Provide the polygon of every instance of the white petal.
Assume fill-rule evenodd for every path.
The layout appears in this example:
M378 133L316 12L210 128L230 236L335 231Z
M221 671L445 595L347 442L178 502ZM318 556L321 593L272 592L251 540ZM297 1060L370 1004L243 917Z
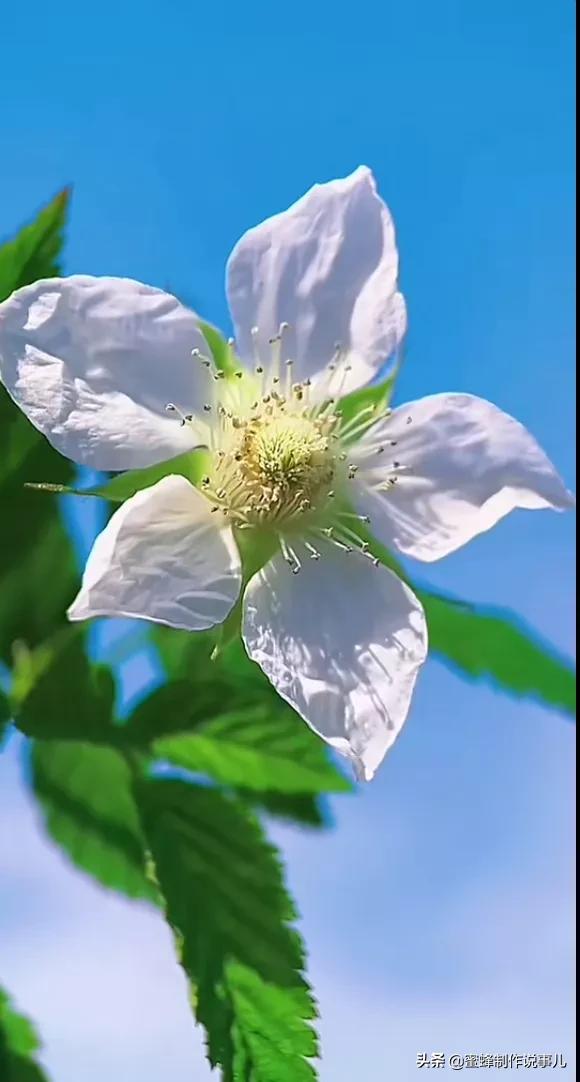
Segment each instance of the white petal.
M283 357L294 360L293 379L316 378L332 359L338 342L346 353L345 363L333 386L345 394L369 382L398 347L407 326L403 296L397 292L398 258L393 224L389 211L377 193L374 179L368 167L359 167L350 177L315 186L291 207L247 232L234 248L227 267L227 288L239 354L248 363L253 362L251 328L257 327L261 363L266 364L269 353L268 339L277 334L281 322L291 324L284 336Z
M211 513L211 506L204 496L183 477L171 475L127 500L114 515L96 540L87 562L80 591L68 612L69 620L82 620L98 616L124 616L148 619L191 631L204 630L224 621L239 596L241 581L240 559L231 529L216 521L221 516Z
M103 471L145 467L196 447L205 440L164 410L167 403L174 402L184 413L201 414L208 392L208 371L190 356L193 348L209 353L194 314L167 293L128 279L76 276L68 278L44 280L15 292L0 308L0 378L19 407L60 452L77 462Z
M552 464L528 431L518 422L485 400L465 394L442 394L428 397L396 409L391 416L377 422L348 454L359 468L353 487L353 500L359 511L371 517L371 530L382 543L394 546L407 555L429 562L444 557L496 523L515 508L539 509L546 508L564 509L574 504ZM392 488L387 482L392 475L398 478Z
M278 692L323 739L355 763L358 775L370 780L405 721L418 671L427 654L427 632L423 609L415 596L395 575L383 567L377 568L357 554L347 555L325 546L319 562L304 558L300 572L294 576L281 556L277 556L250 581L244 599L243 638L250 657L260 665Z

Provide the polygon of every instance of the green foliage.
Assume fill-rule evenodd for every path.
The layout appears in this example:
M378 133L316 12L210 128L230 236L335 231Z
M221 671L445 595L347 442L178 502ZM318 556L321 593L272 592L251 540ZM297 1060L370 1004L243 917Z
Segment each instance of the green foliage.
M0 689L0 750L9 725L11 717L11 710L8 698L4 694Z
M0 1079L4 1082L48 1082L47 1076L36 1061L36 1055L40 1049L40 1041L32 1023L16 1010L10 998L4 989L0 988Z
M87 490L85 494L103 497L114 502L123 502L135 493L153 485L166 476L174 474L183 476L193 484L197 483L206 472L207 453L202 450L185 453L167 461L144 469L129 471L115 475L112 479L100 487Z
M11 669L9 697L0 692L0 745L11 718L30 740L29 776L50 836L76 866L107 887L134 898L165 906L189 980L195 1012L206 1031L210 1061L220 1066L223 1082L312 1082L317 1048L313 1025L315 1007L304 976L304 948L293 926L296 914L283 882L278 854L267 841L257 817L258 811L317 828L328 822L321 796L352 788L330 761L324 745L277 695L259 668L250 662L238 638L239 608L235 609L223 632L193 635L152 625L148 639L159 649L167 682L143 700L122 725L115 715L115 688L112 671L89 660L83 630L66 622L65 612L76 591L79 571L60 514L57 493L74 491L75 467L59 456L18 410L0 386L0 502L3 512L0 536L0 657ZM471 679L486 679L508 694L524 695L571 714L575 706L573 668L508 615L418 590L427 613L432 651ZM0 250L0 301L22 285L60 273L60 253L69 197L64 191ZM39 1044L33 1030L0 991L0 1078L9 1082L47 1082L34 1058ZM116 503L174 472L196 482L206 470L206 452L200 450L144 470L118 474L84 493ZM366 409L365 422L389 404L395 377L347 396L340 407L347 422ZM216 327L200 323L216 365L228 377L237 365L230 347ZM162 762L204 778L204 785L147 778ZM373 541L371 547L383 562L405 576L392 554ZM245 567L258 567L269 554L244 551Z
M353 392L340 401L340 411L344 422L350 421L364 410L368 411L363 419L365 423L371 424L375 416L388 406L394 389L395 378L393 376L380 383L369 386Z
M487 679L496 687L512 695L531 698L569 714L576 714L576 684L574 667L519 623L513 615L470 604L423 591L417 591L427 614L431 649L465 676L474 679Z
M239 367L234 354L229 344L219 330L211 324L204 321L200 321L199 326L210 348L214 363L218 371L222 371L226 375L232 375Z
M12 403L4 388L0 386L0 507L8 510L3 514L0 535L0 659L11 663L13 643L22 640L30 645L37 645L63 623L66 606L74 595L74 586L77 575L71 547L60 520L56 503L44 500L24 488L26 482L49 478L57 484L69 484L73 477L72 465L56 453ZM50 277L59 273L58 258L68 206L68 192L63 192L39 214L35 221L0 248L0 299L5 299L14 290L39 278Z
M43 812L45 826L49 834L77 867L91 875L102 884L131 897L155 901L157 893L147 874L147 857L132 789L132 771L122 755L114 749L80 742L51 740L33 742L31 749L32 786Z
M303 975L304 955L301 939L291 925L296 915L283 881L278 855L266 840L258 823L240 804L215 791L168 780L140 786L139 797L145 831L155 864L157 877L166 905L167 917L175 932L183 965L193 987L194 1009L207 1034L208 1052L211 1063L222 1067L224 1079L236 1082L288 1082L315 1078L308 1060L318 1051L311 1023L317 1011Z
M280 707L274 712L268 705L257 705L253 708L218 716L204 723L193 732L162 738L153 745L156 756L186 770L206 774L224 785L266 792L272 789L282 794L309 794L349 791L350 785L329 762L321 742L291 710Z
M301 794L282 794L272 790L256 792L237 786L236 791L239 797L251 807L272 817L303 828L314 829L328 828L331 824L331 817L324 796Z
M107 743L116 743L118 730L115 726L114 708L115 684L111 670L105 666L92 664L86 655L82 636L75 626L69 635L61 637L32 655L28 670L22 674L17 669L15 682L16 700L15 720L19 729L27 735L47 739L69 739Z
M15 290L43 278L55 277L61 274L60 256L67 216L70 193L69 189L64 189L41 211L31 224L21 229L15 237L0 247L0 301L5 299Z

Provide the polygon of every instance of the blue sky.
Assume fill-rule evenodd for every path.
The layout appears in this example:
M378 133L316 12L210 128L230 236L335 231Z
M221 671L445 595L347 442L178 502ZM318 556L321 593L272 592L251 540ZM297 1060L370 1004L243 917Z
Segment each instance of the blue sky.
M2 165L0 173L0 233L8 233L65 183L75 185L66 272L127 275L174 290L227 330L222 267L240 232L290 203L315 181L344 175L363 162L372 167L397 223L411 327L398 397L401 401L439 390L467 390L492 400L527 424L574 487L574 4L569 0L546 6L538 0L447 0L373 4L209 5L101 2L96 9L65 1L55 8L34 2L4 14ZM320 838L276 827L300 907L322 1014L322 1082L412 1082L417 1051L572 1051L573 728L563 717L464 683L434 661L425 668L406 729L372 785L335 803L334 833ZM41 1026L55 1082L160 1082L207 1078L167 933L154 914L98 890L45 842L19 781L17 745L0 761L1 863L4 881L2 979ZM510 606L567 653L573 652L574 518L521 512L422 575L424 581L469 599Z

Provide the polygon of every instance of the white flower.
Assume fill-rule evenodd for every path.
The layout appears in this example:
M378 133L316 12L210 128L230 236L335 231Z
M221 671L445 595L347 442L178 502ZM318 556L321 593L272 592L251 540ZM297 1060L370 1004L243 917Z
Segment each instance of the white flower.
M57 448L73 460L104 471L144 467L201 445L210 447L210 467L198 490L181 476L169 476L125 502L96 541L69 616L73 621L101 615L129 615L196 631L223 623L243 592L242 631L247 653L260 665L277 690L326 741L353 760L360 775L370 779L405 721L417 673L428 651L424 610L410 589L372 556L356 532L361 518L381 542L427 562L453 551L515 508L567 507L572 501L548 459L524 428L491 404L465 394L436 395L378 415L366 410L345 422L339 398L371 381L398 347L406 328L405 303L397 288L398 261L392 220L366 167L347 178L314 187L290 209L245 234L232 253L227 268L227 291L236 332L237 378L220 378L195 316L170 295L129 280L82 277L44 281L18 291L0 309L0 374L13 399ZM276 553L245 585L237 543L247 531L275 541Z

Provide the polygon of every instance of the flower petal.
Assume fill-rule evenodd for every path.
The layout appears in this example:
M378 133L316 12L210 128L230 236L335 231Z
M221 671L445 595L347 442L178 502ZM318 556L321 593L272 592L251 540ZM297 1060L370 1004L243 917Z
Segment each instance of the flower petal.
M554 468L531 434L518 422L487 401L465 394L444 394L431 396L401 407L369 429L348 455L359 468L353 487L353 501L360 512L371 517L371 531L381 541L417 559L430 562L451 553L518 507L530 509L570 507L574 502ZM394 485L388 484L393 475L398 479Z
M82 620L98 616L124 616L148 619L186 630L199 631L223 622L239 596L241 581L240 559L231 529L217 521L206 498L183 477L171 475L127 500L113 516L96 540L87 562L80 591L68 612L69 620Z
M325 546L320 561L304 560L299 574L293 575L282 557L277 556L249 582L244 601L243 639L248 653L262 668L277 691L323 739L355 763L358 775L370 780L405 721L418 671L427 654L427 633L424 613L418 599L394 574L383 567L376 568L361 556L344 554Z
M184 413L200 414L208 392L208 371L190 357L193 348L210 353L193 314L169 294L128 279L76 276L68 278L43 280L16 292L0 307L0 377L15 402L59 451L76 462L104 471L146 467L203 444L204 432L195 433L190 426L181 427L176 417L166 414L165 405L173 401Z
M291 207L247 232L234 248L227 266L227 291L234 324L238 351L245 363L253 363L252 327L257 327L256 343L260 362L266 365L270 350L268 343L284 321L290 325L283 342L283 357L294 360L293 376L298 380L319 376L334 356L338 342L346 357L332 389L345 394L371 381L399 344L407 327L404 299L397 291L398 258L393 224L389 211L377 193L373 174L363 166L346 178L315 186Z

